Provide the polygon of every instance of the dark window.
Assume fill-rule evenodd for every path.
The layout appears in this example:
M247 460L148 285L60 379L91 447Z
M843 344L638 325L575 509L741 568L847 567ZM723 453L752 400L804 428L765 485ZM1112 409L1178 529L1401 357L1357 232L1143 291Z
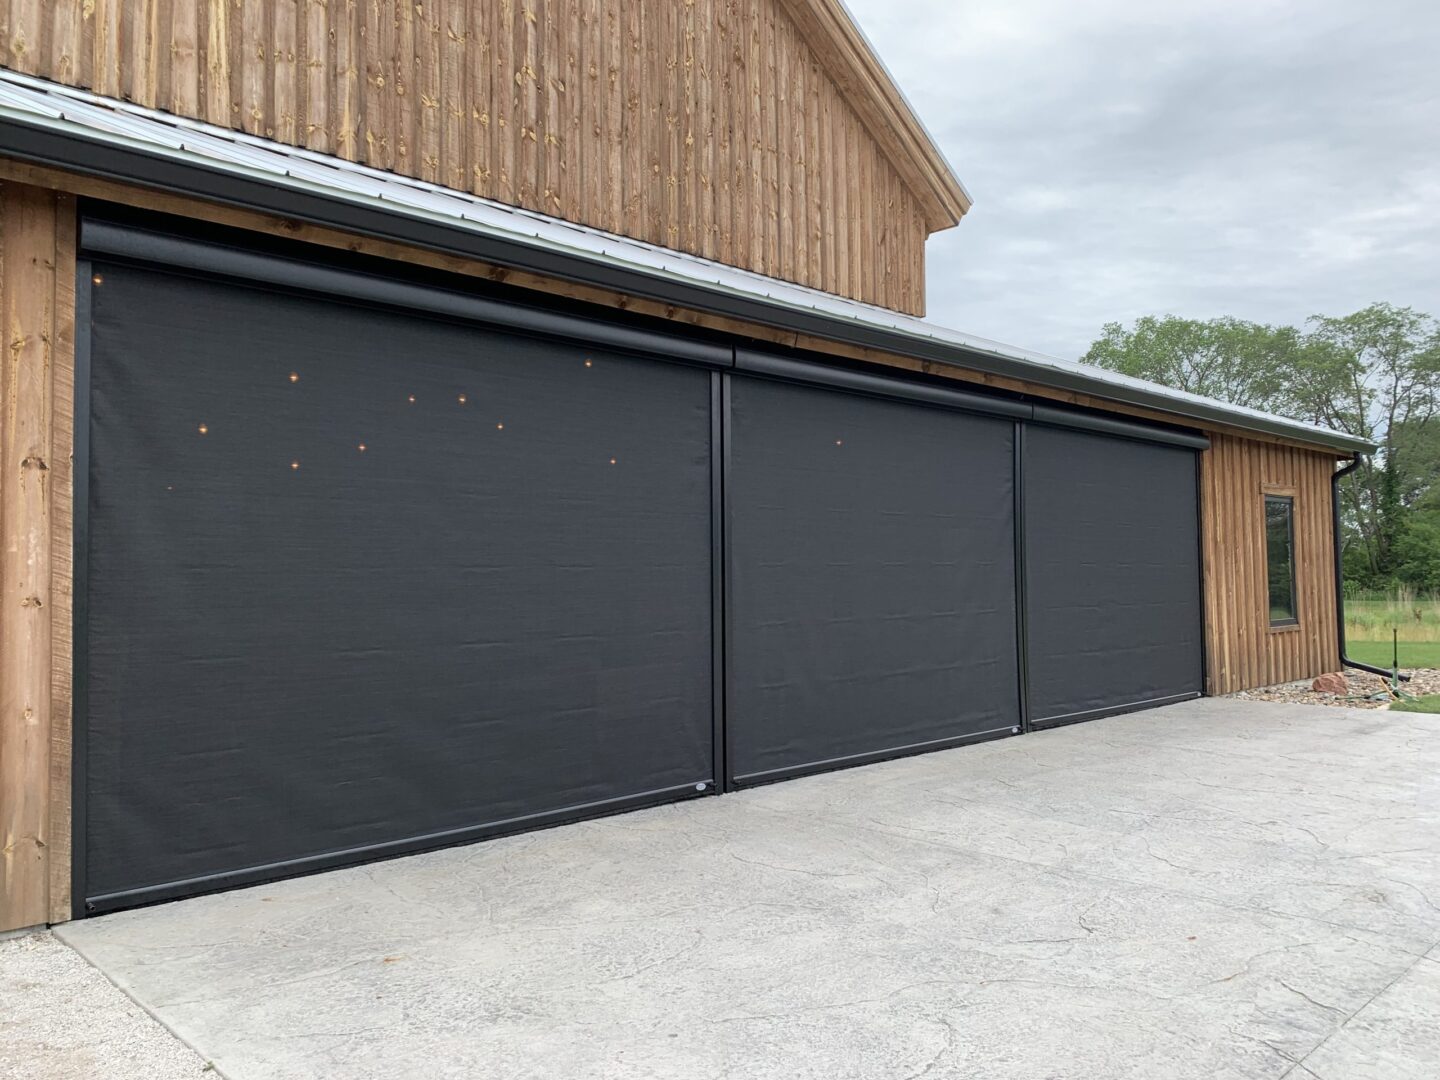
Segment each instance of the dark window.
M1295 599L1294 544L1293 519L1294 501L1292 497L1267 495L1265 499L1265 512L1269 615L1271 627L1295 625L1298 621Z

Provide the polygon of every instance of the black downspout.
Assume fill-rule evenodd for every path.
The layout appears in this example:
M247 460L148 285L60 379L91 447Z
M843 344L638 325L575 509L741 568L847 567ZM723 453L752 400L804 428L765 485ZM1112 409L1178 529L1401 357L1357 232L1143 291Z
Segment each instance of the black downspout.
M1391 671L1349 659L1346 652L1344 605L1343 568L1342 562L1343 548L1339 483L1341 479L1359 467L1362 458L1357 454L1347 465L1332 474L1332 503L1334 562L1334 582L1335 586L1338 648L1342 667L1350 667L1388 678L1393 675ZM1409 681L1410 675L1399 675L1401 681Z

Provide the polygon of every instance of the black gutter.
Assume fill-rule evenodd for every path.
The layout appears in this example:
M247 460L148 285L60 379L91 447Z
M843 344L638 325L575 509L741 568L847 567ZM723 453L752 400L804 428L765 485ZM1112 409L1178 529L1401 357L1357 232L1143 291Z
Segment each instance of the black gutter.
M1217 403L1178 401L1160 388L1124 387L1087 375L914 335L819 310L801 308L606 262L581 253L547 250L521 240L472 232L450 224L408 215L399 206L367 205L286 186L282 177L260 179L228 172L211 164L173 158L0 117L0 155L96 177L187 196L339 230L624 293L662 303L924 361L976 370L1189 418L1355 452L1365 452L1374 448L1354 437L1298 431L1278 418L1239 416Z
M1362 461L1358 453L1347 465L1332 474L1332 504L1335 588L1338 648L1341 665L1389 678L1397 673L1378 667L1353 660L1347 656L1345 632L1343 570L1343 545L1339 483L1342 478L1357 469ZM1410 675L1398 675L1402 681L1410 681Z

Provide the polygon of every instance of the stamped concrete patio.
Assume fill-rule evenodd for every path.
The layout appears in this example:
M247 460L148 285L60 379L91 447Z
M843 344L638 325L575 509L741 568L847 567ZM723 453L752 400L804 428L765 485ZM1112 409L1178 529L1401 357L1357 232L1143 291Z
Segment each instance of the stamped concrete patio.
M1440 717L1212 699L610 819L71 924L57 932L231 1080L314 1077L679 1078L1258 1078L1399 1080L1440 1075Z

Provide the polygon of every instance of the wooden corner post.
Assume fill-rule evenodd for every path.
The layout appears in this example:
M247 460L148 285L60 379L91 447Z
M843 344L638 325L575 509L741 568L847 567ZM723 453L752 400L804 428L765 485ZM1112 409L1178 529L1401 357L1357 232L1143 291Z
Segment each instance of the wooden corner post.
M70 917L70 756L73 389L74 377L75 211L73 196L19 184L0 183L0 318L3 322L3 368L0 372L0 931L65 920Z

